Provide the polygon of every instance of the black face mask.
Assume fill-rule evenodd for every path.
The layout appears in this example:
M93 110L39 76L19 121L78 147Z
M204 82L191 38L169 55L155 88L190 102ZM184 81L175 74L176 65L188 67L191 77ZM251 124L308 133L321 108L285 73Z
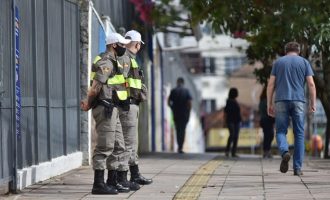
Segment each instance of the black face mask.
M115 48L114 48L116 52L117 56L119 56L119 57L124 55L124 54L126 50L127 49L118 45L117 44Z

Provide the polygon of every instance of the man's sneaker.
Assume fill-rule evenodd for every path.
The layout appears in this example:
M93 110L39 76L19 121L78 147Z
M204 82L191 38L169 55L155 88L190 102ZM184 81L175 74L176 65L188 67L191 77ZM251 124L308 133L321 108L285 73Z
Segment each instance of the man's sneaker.
M300 176L304 174L303 173L300 169L295 169L294 172L295 177L296 176Z
M290 158L290 154L287 152L282 156L282 160L280 166L280 170L282 173L286 173L288 171L289 165L288 165Z

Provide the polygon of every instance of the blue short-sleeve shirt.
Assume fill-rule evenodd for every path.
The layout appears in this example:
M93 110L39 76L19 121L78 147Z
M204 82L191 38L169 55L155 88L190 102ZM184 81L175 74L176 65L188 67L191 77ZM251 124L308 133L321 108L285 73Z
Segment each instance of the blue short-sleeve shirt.
M292 55L286 55L276 60L273 66L271 74L275 76L275 102L280 101L287 101L285 100L294 101L300 101L305 102L305 96L304 87L306 80L306 76L313 76L314 74L310 64L306 59L300 56Z

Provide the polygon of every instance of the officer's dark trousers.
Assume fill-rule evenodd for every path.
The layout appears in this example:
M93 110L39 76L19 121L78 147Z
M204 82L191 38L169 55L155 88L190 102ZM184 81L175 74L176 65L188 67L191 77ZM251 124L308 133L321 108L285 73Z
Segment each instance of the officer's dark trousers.
M230 150L231 143L233 143L232 149L231 151L232 155L236 155L237 144L239 135L239 123L228 123L229 135L228 142L227 140L226 152L229 152Z
M174 116L175 127L176 129L177 137L178 151L182 151L184 141L185 137L185 131L187 123L189 118L187 119L183 117L179 116Z

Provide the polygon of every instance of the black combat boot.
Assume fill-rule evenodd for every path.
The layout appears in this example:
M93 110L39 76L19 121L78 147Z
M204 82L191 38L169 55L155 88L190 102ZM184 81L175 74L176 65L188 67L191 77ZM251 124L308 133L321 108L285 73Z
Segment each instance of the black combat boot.
M140 185L138 183L132 182L127 180L127 175L128 171L117 171L117 179L118 183L125 187L129 187L131 189L129 190L135 191L140 189Z
M108 186L108 185L104 183L104 170L95 170L94 173L94 181L92 190L92 194L118 194L118 192L116 188L112 186Z
M153 182L152 179L148 179L142 176L139 172L139 170L138 165L132 165L134 166L130 166L131 177L130 180L131 182L135 182L141 185L148 185L152 183Z
M130 188L129 187L125 187L122 185L118 183L117 178L117 171L115 170L108 170L108 175L107 184L108 186L112 186L116 188L117 189L119 193L125 193L130 192Z

